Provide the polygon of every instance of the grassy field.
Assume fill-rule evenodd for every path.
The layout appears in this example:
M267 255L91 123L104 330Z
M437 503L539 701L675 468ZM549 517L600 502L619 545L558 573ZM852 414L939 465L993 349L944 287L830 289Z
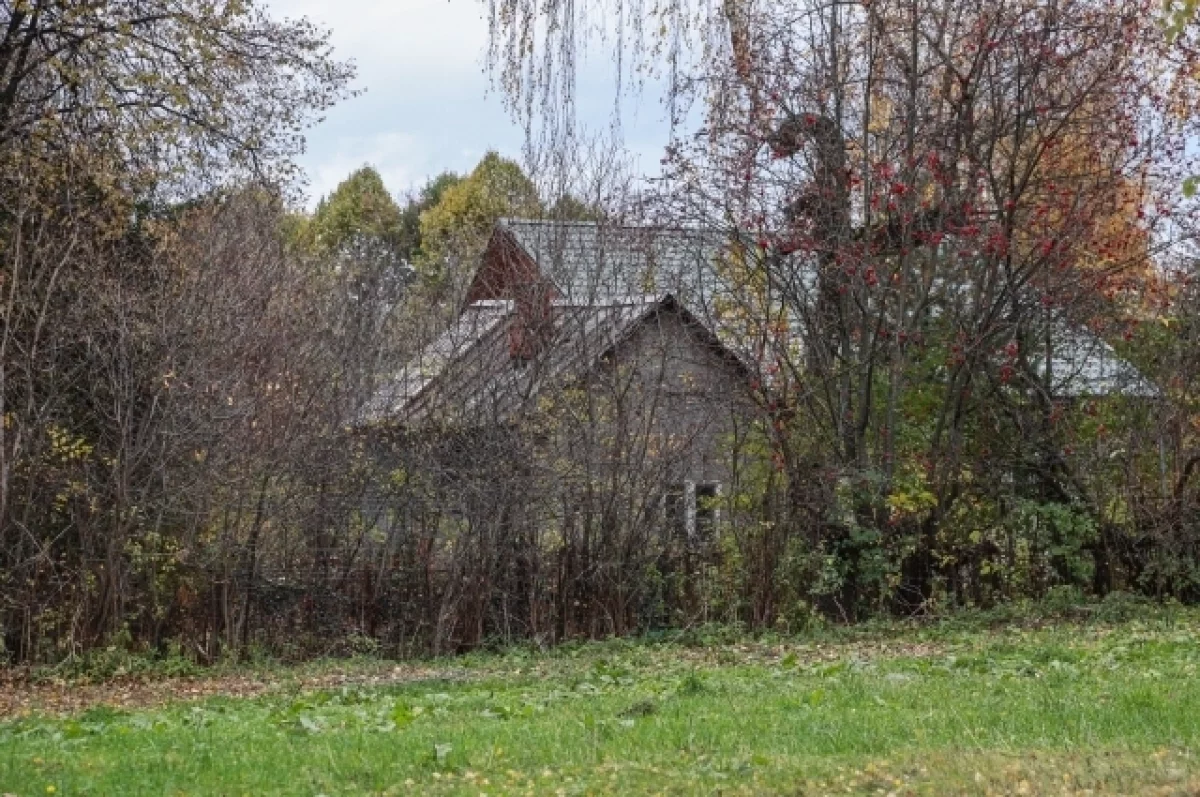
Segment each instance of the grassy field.
M0 793L21 795L126 794L599 794L603 793L1124 794L1200 794L1200 613L1180 612L1116 624L1059 622L1040 626L880 628L809 637L738 641L694 635L685 640L623 641L465 657L411 671L378 661L339 666L338 687L305 686L314 669L281 671L256 695L128 706L130 691L117 689L96 706L64 715L25 710L0 721Z

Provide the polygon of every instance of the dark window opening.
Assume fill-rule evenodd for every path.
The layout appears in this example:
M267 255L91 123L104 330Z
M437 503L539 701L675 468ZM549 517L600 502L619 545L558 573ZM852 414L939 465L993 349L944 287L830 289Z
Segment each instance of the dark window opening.
M664 496L664 508L666 527L667 532L673 536L684 538L688 537L688 504L687 487L684 483L670 486Z
M719 485L715 483L700 483L695 486L695 514L694 533L696 537L702 540L712 539L715 535L718 516Z

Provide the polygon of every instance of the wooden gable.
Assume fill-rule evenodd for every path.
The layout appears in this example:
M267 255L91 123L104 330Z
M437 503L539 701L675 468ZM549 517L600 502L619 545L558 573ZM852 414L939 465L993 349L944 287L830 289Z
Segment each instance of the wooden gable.
M469 306L477 302L489 300L517 300L535 294L547 295L551 299L560 298L551 281L542 274L538 265L502 225L497 225L481 258L480 264L466 294L464 306Z

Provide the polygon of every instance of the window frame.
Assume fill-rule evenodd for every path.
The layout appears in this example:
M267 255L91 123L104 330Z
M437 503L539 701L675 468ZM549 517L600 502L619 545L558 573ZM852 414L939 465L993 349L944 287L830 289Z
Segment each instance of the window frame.
M721 519L720 508L720 499L722 495L722 483L714 480L687 480L669 485L661 497L663 524L669 536L681 538L690 544L714 538ZM700 500L712 501L713 505L706 508L701 506Z

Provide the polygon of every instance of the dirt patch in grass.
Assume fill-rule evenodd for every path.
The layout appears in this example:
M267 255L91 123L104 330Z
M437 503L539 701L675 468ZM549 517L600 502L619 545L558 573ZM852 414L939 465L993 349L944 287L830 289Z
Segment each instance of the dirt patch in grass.
M0 720L35 714L65 715L100 706L123 709L156 707L169 703L201 700L217 696L247 698L285 691L336 689L342 687L377 687L430 680L467 680L472 674L460 669L441 667L396 665L369 669L332 668L310 673L282 669L275 673L220 675L181 678L144 676L115 678L101 683L83 684L60 680L30 681L26 675L13 673L7 678L0 677Z
M27 671L0 672L0 720L34 714L68 715L99 706L118 708L152 708L172 702L194 701L214 697L255 697L277 692L334 689L350 686L375 687L431 680L460 681L490 677L553 677L558 671L579 669L581 659L603 658L604 646L585 647L576 657L549 655L521 660L499 659L487 665L465 668L444 664L397 664L380 661L275 669L236 674L205 674L188 678L144 674L116 677L97 683L50 677L35 678ZM652 646L649 657L671 663L672 667L713 668L736 666L817 665L851 659L861 661L903 657L930 657L944 654L947 648L943 643L884 641L843 643L767 644L752 642L718 647Z
M98 682L33 674L30 670L0 670L0 720L35 713L66 715L102 705L117 708L152 708L171 702L203 700L212 697L254 697L286 690L318 690L354 686L384 686L428 680L457 681L490 677L551 677L563 670L578 670L581 661L605 658L613 652L612 642L582 645L569 655L559 651L490 657L461 668L451 662L398 663L379 660L335 661L231 673L216 672L184 677L147 673L118 676ZM706 669L737 666L817 665L847 660L864 661L904 657L917 658L944 655L949 647L942 642L889 640L833 642L752 642L715 646L625 643L621 650L635 651L649 661L641 662L653 668L655 664Z

